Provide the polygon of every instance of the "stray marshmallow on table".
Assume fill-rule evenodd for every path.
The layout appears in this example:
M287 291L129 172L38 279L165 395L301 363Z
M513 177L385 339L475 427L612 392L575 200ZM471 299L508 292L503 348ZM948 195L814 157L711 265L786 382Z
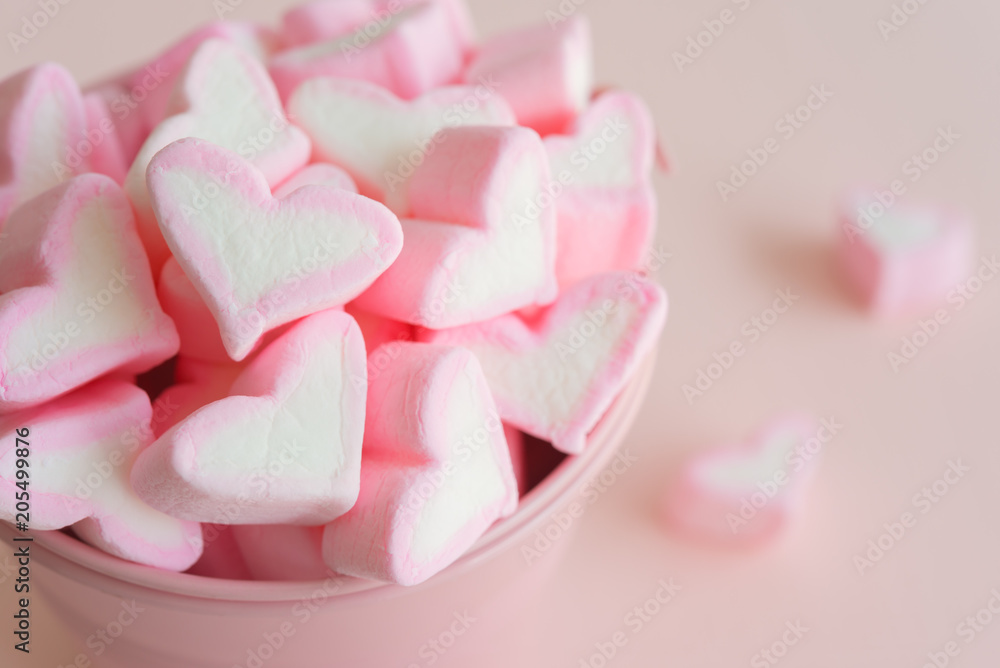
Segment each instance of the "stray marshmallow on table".
M723 446L694 456L684 464L669 488L665 501L666 518L677 529L709 542L734 545L761 543L776 536L800 513L804 493L815 471L818 461L810 444L811 439L821 439L824 427L810 417L790 415L773 420L745 444Z
M527 433L550 442L558 449L569 454L579 454L586 447L586 438L648 354L653 350L667 314L667 300L662 288L634 273L610 273L585 279L562 293L556 303L527 319L515 313L484 322L438 331L424 330L421 339L436 344L461 346L474 352L482 364L503 419Z
M969 219L959 213L938 208L910 206L898 203L888 210L881 203L865 198L850 198L842 213L842 233L840 248L840 260L847 279L870 311L884 317L912 315L921 310L932 308L971 274L975 232Z
M138 237L130 206L119 186L104 175L85 174L55 187L16 209L4 226L6 237L0 245L0 386L0 413L43 403L115 370L130 374L146 372L176 354L179 344L176 328L159 306L147 258Z
M368 396L361 492L358 502L348 513L327 525L323 538L324 560L335 572L411 586L422 582L459 558L496 520L509 515L517 508L518 492L504 430L479 363L468 350L417 343L401 343L393 366L371 379Z
M0 418L0 519L14 523L16 492L30 492L30 528L37 530L53 530L71 526L79 538L107 552L132 561L171 570L184 571L196 561L203 550L200 524L178 520L148 506L136 495L129 483L129 473L136 457L152 439L151 427L152 409L148 396L133 385L115 380L102 380L46 405ZM27 490L17 487L20 458L30 462Z
M204 406L167 431L139 456L131 476L135 491L151 505L177 517L199 521L233 524L323 524L349 510L357 499L365 409L366 367L364 341L354 320L341 311L331 310L301 320L251 361L232 385L230 396ZM235 517L219 517L227 505L239 509Z

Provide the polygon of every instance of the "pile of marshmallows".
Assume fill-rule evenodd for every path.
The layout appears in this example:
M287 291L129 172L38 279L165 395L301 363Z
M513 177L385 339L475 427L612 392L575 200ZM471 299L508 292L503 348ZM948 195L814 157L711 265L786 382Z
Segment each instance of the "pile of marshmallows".
M71 529L81 540L123 559L179 572L212 558L216 573L234 577L307 579L337 573L409 585L424 581L457 559L495 522L516 509L524 431L569 454L581 453L594 426L653 349L666 318L666 296L642 271L655 229L656 204L650 178L655 154L654 126L645 104L627 92L593 90L589 26L578 16L476 44L462 0L321 0L290 11L277 32L255 25L222 22L200 29L136 72L83 92L64 68L47 63L0 83L0 234L0 520L18 522L16 498L30 504L31 530ZM152 403L136 377L175 358L171 386ZM232 526L225 534L203 532L202 523Z

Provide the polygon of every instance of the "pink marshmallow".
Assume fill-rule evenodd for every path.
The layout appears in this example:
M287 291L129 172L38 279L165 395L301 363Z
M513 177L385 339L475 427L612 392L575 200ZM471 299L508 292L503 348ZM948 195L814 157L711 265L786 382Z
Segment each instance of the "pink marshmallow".
M974 248L974 231L971 222L960 214L929 207L916 207L898 203L887 211L881 204L862 197L854 197L841 213L843 234L840 245L840 258L844 273L851 286L871 312L882 317L903 316L934 307L971 273ZM884 212L878 216L871 215L873 209Z
M178 332L157 301L149 265L138 237L129 204L121 188L105 175L89 174L77 177L26 203L12 214L5 225L6 238L0 250L0 358L0 413L46 402L110 372L144 373L175 355L179 347Z
M113 120L107 101L100 94L86 94L83 99L87 121L87 142L91 153L89 161L93 171L107 175L119 184L123 184L129 165L119 136L118 129Z
M236 580L250 580L254 579L253 575L247 565L239 546L233 535L234 527L225 525L203 524L204 550L200 559L187 571L189 574L212 578Z
M150 423L152 411L147 395L135 386L114 380L103 380L46 405L0 419L0 519L11 523L19 519L15 507L18 480L18 458L30 462L28 487L31 503L29 526L34 530L54 530L71 526L78 537L97 548L127 560L180 572L192 565L203 551L200 525L177 520L147 506L129 486L129 472L138 453L151 441Z
M529 318L512 313L489 321L454 329L422 332L421 339L435 344L461 346L474 352L479 358L504 421L540 439L548 440L563 453L578 454L584 450L587 436L653 348L663 328L667 311L667 298L661 287L634 273L610 273L583 280L560 295L558 302Z
M232 526L233 535L240 548L253 579L263 581L309 581L326 579L332 573L323 560L322 552L323 526L266 525Z
M364 337L367 350L373 351L388 343L411 341L416 340L415 328L411 325L378 316L359 309L351 303L345 307L345 311L357 321ZM369 360L369 373L371 373L371 360Z
M303 83L291 97L288 104L289 112L313 142L315 156L342 166L356 179L362 194L383 202L399 216L409 215L407 193L409 178L437 147L431 140L442 128L469 125L514 126L514 115L503 98L484 86L452 86L435 89L410 102L402 100L386 89L367 82L332 78L318 78Z
M119 147L125 166L125 175L149 133L150 129L146 124L139 110L138 103L132 95L137 91L128 89L127 82L119 81L111 81L86 90L84 100L99 99L103 101L107 109L108 115L114 127L112 134Z
M534 129L543 135L563 130L570 121L586 107L593 89L593 62L590 25L585 16L577 15L553 27L546 25L506 33L484 44L465 72L464 80L469 83L487 82L499 89L514 110L519 124Z
M323 524L349 510L358 495L365 407L365 352L361 333L353 319L339 311L327 311L302 320L255 358L233 383L229 397L203 407L165 433L139 457L132 474L132 486L147 503L177 517L224 524Z
M377 24L374 37L363 29L346 33L324 41L283 51L272 58L269 69L282 98L287 100L302 82L318 77L335 77L368 81L388 89L402 98L411 99L435 87L454 82L460 75L464 64L465 46L455 32L455 13L445 1L420 3L400 3L398 12L391 13L387 24Z
M182 140L161 151L151 163L148 177L153 207L171 251L214 315L228 353L235 360L243 360L267 331L315 312L345 304L366 289L395 260L403 244L399 220L383 205L345 190L307 185L281 200L275 199L261 173L230 152L200 140Z
M556 271L560 284L565 286L592 275L614 271L640 271L648 254L656 229L657 201L651 180L656 148L656 134L651 114L643 101L633 94L625 92L607 92L598 97L589 108L568 127L565 135L551 135L545 139L553 176L566 186L556 199L558 233Z
M539 206L550 187L548 160L538 134L524 128L462 127L443 130L434 140L437 147L411 179L409 190L410 205L414 218L402 220L405 245L397 261L357 300L357 307L385 317L437 329L485 320L516 309L551 302L555 296L555 212L551 206Z
M154 155L174 141L184 138L198 138L237 153L256 167L271 186L276 186L291 176L308 162L311 149L309 139L288 120L272 83L261 63L252 55L231 42L220 39L208 39L198 46L177 82L170 110L173 114L156 126L144 143L126 177L125 188L135 209L140 232L155 272L159 272L169 255L169 249L164 241L151 205L147 184L147 172ZM226 172L219 172L218 178L226 179Z
M208 40L215 39L230 42L261 62L265 62L277 48L277 36L270 29L251 23L227 21L210 23L187 35L148 64L134 72L126 84L130 96L128 103L130 107L136 104L146 128L154 128L168 116L184 111L183 101L178 99L174 90L193 54Z
M213 314L195 287L176 260L171 257L163 267L157 290L159 300L166 314L170 316L177 328L180 340L180 354L185 357L208 362L223 363L231 361L224 344Z
M814 455L813 442L821 447L824 431L828 440L832 436L824 423L823 428L812 418L794 415L773 420L747 443L722 446L694 456L684 464L665 499L666 516L672 526L697 538L724 545L753 545L775 538L801 510L804 493L819 461Z
M461 349L410 343L402 344L393 366L370 380L360 497L352 510L325 527L323 550L325 563L338 573L410 585L421 583L456 560L498 519L513 513L517 504L517 487L502 426L479 364L471 353Z
M154 413L153 430L154 436L158 439L173 427L203 407L229 397L231 388L245 368L244 364L214 364L184 358L180 358L177 363L175 383L162 392L154 403Z
M527 477L528 473L526 457L526 441L523 433L516 428L509 425L504 425L505 440L507 441L513 469L517 483L519 496L523 496L528 491L527 487L528 481Z
M0 155L4 156L0 164L0 227L13 210L20 205L76 175L91 171L89 159L75 152L76 147L84 148L88 145L87 132L87 114L79 87L69 72L59 65L47 63L30 68L0 83Z

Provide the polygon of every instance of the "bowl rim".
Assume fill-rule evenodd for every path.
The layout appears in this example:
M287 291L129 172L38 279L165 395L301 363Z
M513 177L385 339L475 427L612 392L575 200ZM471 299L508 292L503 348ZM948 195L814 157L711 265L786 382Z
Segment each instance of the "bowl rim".
M547 520L560 501L583 489L617 453L643 404L653 376L657 354L655 349L641 360L634 374L587 437L587 447L581 454L568 456L540 483L522 498L514 514L496 523L460 558L426 582L410 587L340 575L332 572L326 580L294 581L252 581L223 579L169 571L127 561L106 553L60 531L32 532L35 559L56 571L80 581L85 581L109 593L118 594L124 589L133 595L137 586L150 595L162 594L224 602L289 602L315 599L319 591L324 599L343 600L365 597L401 595L433 586L466 573L505 550ZM12 545L14 536L22 536L6 523L0 522L0 540Z

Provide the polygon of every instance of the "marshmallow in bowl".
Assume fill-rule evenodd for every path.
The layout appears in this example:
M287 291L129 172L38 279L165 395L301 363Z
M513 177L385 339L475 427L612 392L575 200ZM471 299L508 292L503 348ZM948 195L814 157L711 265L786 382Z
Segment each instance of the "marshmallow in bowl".
M152 275L135 227L131 209L122 189L105 175L85 174L55 187L16 209L5 224L6 237L0 247L0 352L0 413L44 403L114 370L130 374L146 372L174 355L179 347L178 332L157 301Z
M512 514L518 502L517 486L502 425L478 361L465 349L417 343L402 343L392 366L370 380L360 495L356 505L349 512L326 526L323 541L324 562L338 573L407 585L421 583L456 560L498 519Z
M96 547L124 559L169 570L184 571L196 561L202 552L201 525L176 519L148 506L133 491L129 483L129 472L140 451L153 439L150 427L152 409L148 396L134 385L116 380L102 380L43 406L0 418L0 520L16 522L17 475L19 458L29 462L30 521L26 522L33 530L54 530L71 526L78 537ZM28 435L20 441L18 430L27 427Z
M528 318L514 313L484 322L438 331L424 330L421 340L440 345L462 346L478 356L504 421L538 438L551 442L558 449L569 454L580 454L586 445L586 438L647 355L654 348L666 317L667 299L661 287L636 274L620 272L588 278L563 292L555 303Z

